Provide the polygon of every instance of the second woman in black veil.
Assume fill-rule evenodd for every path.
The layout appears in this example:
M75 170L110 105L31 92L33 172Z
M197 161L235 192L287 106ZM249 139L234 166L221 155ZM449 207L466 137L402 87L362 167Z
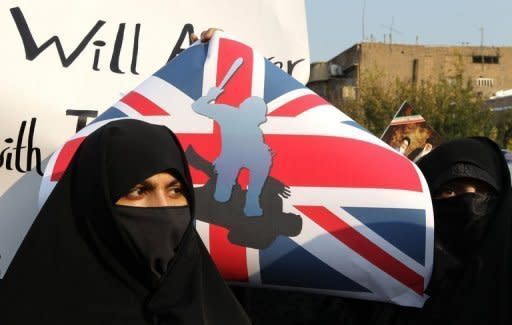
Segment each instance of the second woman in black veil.
M512 191L509 170L499 147L492 141L483 137L472 137L449 141L441 145L419 161L418 165L428 182L433 200L435 231L434 270L426 292L431 296L422 309L374 303L361 303L366 309L365 317L357 324L392 324L396 325L419 324L512 324L512 318L512 228Z

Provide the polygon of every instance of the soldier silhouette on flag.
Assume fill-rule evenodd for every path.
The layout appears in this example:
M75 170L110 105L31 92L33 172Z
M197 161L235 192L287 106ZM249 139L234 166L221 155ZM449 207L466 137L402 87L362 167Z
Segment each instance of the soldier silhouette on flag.
M260 125L266 121L267 106L262 98L253 96L244 100L238 108L229 105L212 103L223 91L224 86L234 74L244 61L240 57L234 63L218 87L213 87L208 91L207 95L200 98L192 104L192 109L197 113L212 119L219 124L221 136L221 153L214 162L217 179L214 195L215 200L219 202L226 202L230 199L233 187L242 168L248 168L250 175L250 180L248 186L244 208L245 216L260 216L264 213L261 208L259 199L264 183L268 176L272 160L271 152L264 139Z
M196 202L196 218L201 221L220 226L229 231L227 238L232 243L244 247L248 247L256 249L267 249L279 236L294 237L300 234L302 230L302 218L297 214L283 211L284 200L288 199L291 195L291 188L272 176L267 177L260 196L260 202L263 212L262 216L255 218L244 218L243 207L247 191L243 189L237 184L233 185L230 201L223 203L219 202L214 199L215 186L217 182L217 176L214 165L195 151L191 144L185 152L189 164L209 177L208 181L202 186L194 187Z

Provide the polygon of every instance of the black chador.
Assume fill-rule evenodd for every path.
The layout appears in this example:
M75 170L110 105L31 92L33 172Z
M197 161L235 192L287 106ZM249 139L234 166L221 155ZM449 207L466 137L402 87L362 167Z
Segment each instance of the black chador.
M0 284L0 325L31 324L88 324L124 324L198 324L250 324L248 318L220 276L193 225L194 206L193 187L183 151L174 134L164 127L133 120L121 120L106 124L89 136L80 147L67 170L38 215ZM135 185L156 174L166 171L181 182L190 208L173 210L174 222L163 222L161 210L149 208L142 214L156 222L149 224L138 216L130 220L133 210L120 208L114 203Z

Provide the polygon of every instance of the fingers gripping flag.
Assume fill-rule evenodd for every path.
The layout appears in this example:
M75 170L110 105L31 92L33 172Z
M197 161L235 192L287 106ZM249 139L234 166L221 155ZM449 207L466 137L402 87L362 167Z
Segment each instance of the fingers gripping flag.
M432 270L433 250L433 220L431 203L426 182L414 164L362 128L347 116L272 64L248 46L218 31L208 44L197 44L182 53L107 110L63 145L50 159L40 189L40 205L44 202L64 172L74 153L87 135L108 122L118 119L134 118L168 126L177 134L185 149L191 168L198 203L196 227L224 278L229 281L247 283L253 286L277 287L372 300L387 301L410 306L422 306L427 297L423 294Z

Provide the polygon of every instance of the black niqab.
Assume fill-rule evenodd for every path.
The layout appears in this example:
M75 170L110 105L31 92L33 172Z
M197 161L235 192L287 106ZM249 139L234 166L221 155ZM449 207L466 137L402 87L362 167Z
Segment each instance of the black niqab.
M144 247L155 242L141 240L140 233L121 221L125 216L114 203L136 184L159 172L168 171L181 182L190 207L189 214L193 216L193 188L183 151L174 135L167 128L133 120L120 120L107 124L88 136L75 155L69 167L39 213L0 284L0 324L249 324L247 317L220 276L193 226L192 220L187 220L185 230L175 233L162 251L153 256ZM171 262L161 261L159 267L154 267L162 256ZM157 281L151 267L159 269Z
M477 249L486 231L488 222L493 216L496 206L497 197L490 193L465 193L453 197L433 199L436 239L450 252L459 259L464 261L474 255L473 250Z
M191 219L189 206L151 207L115 206L114 211L114 217L131 241L132 244L140 255L140 260L152 271L154 285L166 271L169 263L172 260Z

